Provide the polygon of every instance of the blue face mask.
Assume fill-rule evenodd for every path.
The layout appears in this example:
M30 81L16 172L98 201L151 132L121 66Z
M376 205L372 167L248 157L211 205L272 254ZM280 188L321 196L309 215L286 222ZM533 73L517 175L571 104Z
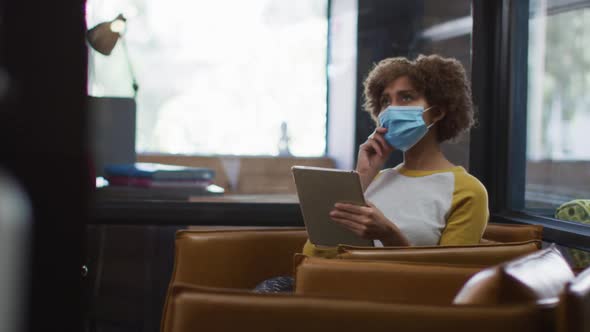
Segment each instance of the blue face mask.
M434 122L427 127L421 114L431 109L431 107L425 110L422 106L388 106L379 116L379 121L381 126L387 128L387 132L383 136L389 144L395 148L404 152L408 150L423 138L434 123Z

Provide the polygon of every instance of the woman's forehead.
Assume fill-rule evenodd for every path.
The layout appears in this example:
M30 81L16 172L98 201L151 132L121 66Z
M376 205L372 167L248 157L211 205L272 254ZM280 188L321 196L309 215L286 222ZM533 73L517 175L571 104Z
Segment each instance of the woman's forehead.
M401 91L416 91L416 90L408 76L400 76L387 84L383 90L383 94L387 94L392 95L397 93Z

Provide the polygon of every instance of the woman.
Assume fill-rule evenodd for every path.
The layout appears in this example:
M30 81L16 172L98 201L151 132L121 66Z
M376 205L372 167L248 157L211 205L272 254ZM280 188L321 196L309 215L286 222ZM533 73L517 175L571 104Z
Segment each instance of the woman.
M463 68L457 60L432 55L418 57L414 62L404 58L388 58L378 63L369 74L364 83L365 109L377 123L377 128L360 147L356 170L359 174L368 206L362 207L338 202L330 213L331 219L361 237L374 240L375 246L446 245L479 244L489 216L486 190L482 184L461 167L453 165L443 154L440 148L442 142L455 138L472 127L474 121L470 87ZM289 277L277 277L263 282L256 287L256 292L271 292L292 291L293 279ZM309 256L332 258L337 254L336 248L315 246L307 240L302 252ZM394 168L381 170L389 156L396 149L404 151L404 162Z
M336 204L330 215L331 219L361 237L374 240L376 246L445 245L479 244L488 219L487 192L481 183L459 166L453 165L443 154L440 148L441 143L459 136L474 125L470 86L462 66L457 60L433 55L418 57L414 62L404 58L388 58L378 63L369 74L364 83L365 109L377 123L377 128L360 147L356 170L360 176L368 206L362 207L341 203ZM336 253L335 248L319 248L307 241L303 253L310 256L334 257ZM395 148L404 151L403 163L393 168L381 170L385 162Z

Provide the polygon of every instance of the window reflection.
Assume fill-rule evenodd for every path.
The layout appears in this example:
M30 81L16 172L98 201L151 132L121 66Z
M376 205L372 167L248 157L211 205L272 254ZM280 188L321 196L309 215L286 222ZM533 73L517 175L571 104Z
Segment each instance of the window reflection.
M588 134L590 130L590 98L587 92L590 85L590 50L585 46L590 39L590 27L587 23L590 19L590 9L586 8L590 3L586 1L567 1L531 0L530 5L529 34L527 136L527 162L525 204L527 208L553 209L565 202L573 199L590 198L590 144L588 144Z

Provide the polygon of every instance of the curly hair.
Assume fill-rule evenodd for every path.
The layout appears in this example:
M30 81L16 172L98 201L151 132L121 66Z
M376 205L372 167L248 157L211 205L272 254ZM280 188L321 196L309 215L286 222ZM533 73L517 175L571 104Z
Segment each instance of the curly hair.
M446 110L446 115L438 122L437 139L440 142L455 138L472 127L474 123L474 115L470 84L463 67L458 60L451 58L444 58L438 55L419 55L413 62L403 57L388 58L381 61L371 70L364 82L364 110L369 112L374 121L378 124L378 115L386 105L382 105L381 99L384 90L390 83L403 76L407 76L416 91L425 97L429 105L435 105Z

